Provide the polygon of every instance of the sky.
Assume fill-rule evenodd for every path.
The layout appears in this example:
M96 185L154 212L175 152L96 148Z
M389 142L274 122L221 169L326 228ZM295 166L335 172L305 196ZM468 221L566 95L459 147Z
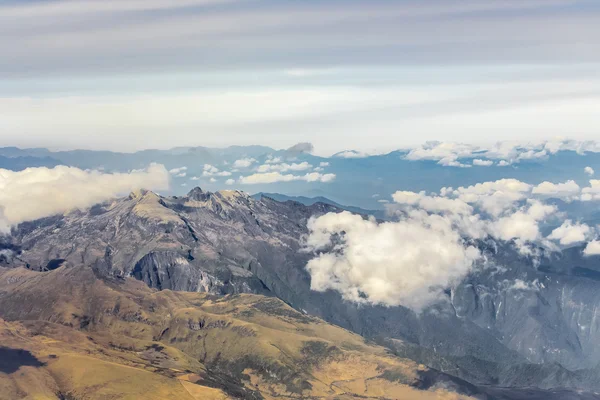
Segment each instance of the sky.
M275 0L3 0L0 11L0 146L105 149L124 151L181 146L216 146L260 144L284 149L298 142L313 142L317 154L328 155L346 149L379 152L415 146L429 140L453 141L481 144L503 140L540 140L558 136L584 140L597 139L600 123L600 3L596 0L433 0L307 1Z

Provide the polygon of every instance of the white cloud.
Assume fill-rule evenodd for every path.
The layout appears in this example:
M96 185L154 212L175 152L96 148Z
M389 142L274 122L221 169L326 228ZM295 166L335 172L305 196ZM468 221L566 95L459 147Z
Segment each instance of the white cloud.
M439 195L424 192L398 191L391 196L395 203L386 206L387 211L400 220L383 224L347 214L328 214L309 223L310 235L307 240L307 247L315 252L315 258L308 263L314 290L336 289L347 299L355 302L391 305L402 305L419 310L440 299L441 290L470 271L479 253L468 248L472 240L490 239L503 241L515 246L521 254L536 255L539 247L554 251L560 250L552 239L566 245L586 241L595 232L589 226L566 221L546 238L541 235L540 224L557 217L558 208L541 200L553 196L576 196L579 187L572 181L557 184L546 182L535 187L515 179L502 179L465 187L440 189ZM586 255L600 254L600 241L588 244ZM441 275L433 279L429 274L431 268ZM525 290L517 281L513 288ZM592 187L600 186L600 182L592 182Z
M600 180L594 179L593 179L589 181L590 185L589 187L584 187L581 191L581 200L583 201L600 200Z
M410 191L397 191L391 196L396 203L401 204L413 205L417 204L420 200L425 194L423 193L417 193Z
M558 138L553 140L546 141L543 146L545 150L553 154L559 151L574 151L579 154L583 154L587 152L593 152L597 153L600 152L600 143L595 141L582 141L566 139L562 139Z
M411 150L406 156L406 159L411 160L434 160L451 159L455 160L459 158L471 158L473 154L478 148L474 146L466 144L447 142L430 141L421 146Z
M600 255L600 241L596 240L589 242L586 246L583 253L586 256Z
M209 181L212 183L218 182L216 181L218 180L213 177L211 177Z
M589 166L586 166L584 169L584 171L587 175L592 176L596 173L595 172L594 169Z
M547 158L549 154L554 154L559 151L575 151L581 154L588 152L600 152L600 143L593 141L580 141L560 139L549 141L544 141L536 143L525 143L514 141L499 142L492 146L484 147L461 143L445 142L428 142L421 146L413 149L404 157L409 160L437 160L440 165L463 167L467 165L459 160L473 159L472 165L485 166L492 166L491 160L500 160L497 166L506 166L526 160L535 160Z
M532 242L541 239L539 227L539 222L543 220L550 215L556 212L556 207L543 204L536 200L531 200L527 206L522 208L514 213L500 218L489 225L489 231L492 236L505 241L516 239L525 242Z
M145 170L138 170L127 173L118 173L110 174L97 171L82 170L74 167L58 166L51 169L42 167L38 168L30 168L17 172L0 169L0 229L6 230L10 226L26 221L41 218L68 211L77 208L85 208L106 200L138 189L165 190L169 188L169 173L163 165L152 164Z
M282 157L275 157L271 155L269 155L266 160L265 163L268 164L278 164L282 162L283 161Z
M219 176L224 177L233 175L232 174L232 173L228 171L221 171L216 167L212 165L208 164L205 164L203 168L203 176L208 177L215 176Z
M289 164L285 163L277 164L264 164L258 167L257 170L260 173L275 171L281 172L296 171L302 171L307 170L312 168L312 165L307 162L303 162L301 163L295 163Z
M536 199L529 199L525 204L521 203L528 197L532 186L514 179L503 179L492 182L485 182L467 187L461 187L455 190L451 188L442 188L439 196L403 191L399 191L393 194L392 198L400 207L401 212L413 212L422 211L432 214L442 214L448 216L456 229L460 230L461 234L473 238L482 238L488 236L506 241L517 240L524 245L525 243L541 240L539 223L557 211L555 206L547 205ZM485 218L478 214L473 206L488 214Z
M405 204L413 206L417 206L422 209L432 213L442 213L449 212L455 214L470 214L473 212L473 208L463 201L459 199L452 199L440 196L428 196L423 192L418 193L406 191L398 191L393 194L392 197L397 204Z
M304 175L283 174L279 172L267 172L265 173L257 173L252 175L240 177L240 183L245 184L268 184L278 182L304 181L309 182L322 182L324 183L333 181L337 175L333 174L323 174L316 172L308 173Z
M330 165L330 163L328 162L320 162L319 166L322 167L329 167Z
M229 179L225 181L226 185L231 185L235 184L235 180L233 179Z
M378 223L347 212L330 213L308 222L310 234L307 240L307 247L315 252L335 246L335 252L320 253L307 264L307 269L311 275L311 289L319 291L331 289L340 292L345 299L360 303L380 304L391 306L401 305L420 310L441 298L445 288L456 283L469 272L480 255L475 247L466 246L447 220L441 217L420 219L412 218L397 222Z
M471 168L472 166L473 165L465 164L460 162L455 159L449 158L444 158L437 163L444 166L456 167L463 168Z
M541 159L547 157L548 154L544 150L538 151L532 150L528 150L521 153L516 157L517 161L524 160L530 160Z
M343 158L364 158L369 157L369 154L362 152L354 150L348 150L340 152L339 152L333 155L332 157Z
M30 17L40 16L45 17L52 17L72 15L82 15L96 13L106 13L129 12L172 9L187 7L195 7L211 5L227 2L232 2L235 0L179 0L176 4L170 1L160 0L128 0L110 1L88 0L68 1L61 1L45 2L33 4L27 4L4 7L0 11L0 16L17 17L27 16Z
M234 168L247 168L257 161L256 159L252 158L245 158L237 160L236 160L233 165Z
M554 229L548 237L548 239L560 241L558 242L562 245L568 245L576 243L583 242L592 234L592 229L588 225L584 224L573 224L571 220L566 220L559 228Z
M570 180L563 183L556 184L551 182L545 181L533 188L532 194L548 197L554 198L558 198L570 200L576 197L580 193L581 189L577 183L572 180Z
M488 167L493 165L494 163L494 162L490 160L474 159L472 164L475 166L483 166Z
M515 179L502 179L500 180L480 183L467 187L460 187L451 193L466 203L475 204L483 210L493 216L498 216L513 207L515 203L526 198L527 193L531 190L531 185L525 183Z
M185 167L174 168L170 170L168 172L176 177L185 177L187 174L187 167L183 166Z

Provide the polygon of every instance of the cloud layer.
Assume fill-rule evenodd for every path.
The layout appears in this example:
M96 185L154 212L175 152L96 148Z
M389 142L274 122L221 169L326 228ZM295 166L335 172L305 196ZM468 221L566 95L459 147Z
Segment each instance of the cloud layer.
M319 172L315 172L307 173L303 175L283 174L279 172L267 172L263 173L257 173L247 176L240 176L239 183L248 185L257 184L267 184L279 182L304 181L307 182L318 182L325 183L333 181L337 175L333 174L323 174Z
M471 165L465 163L471 159L473 166L492 166L496 160L498 166L506 166L528 160L542 160L559 151L574 151L580 154L588 152L600 153L600 143L593 141L583 141L563 139L557 139L548 141L530 142L508 141L499 142L492 146L484 147L462 143L430 141L409 151L405 157L409 160L435 160L441 165L455 167L470 167ZM590 177L594 172L592 168L586 166L585 171Z
M440 218L421 219L412 217L397 223L378 223L347 212L329 214L309 221L308 226L310 233L307 244L309 249L315 251L329 249L334 251L322 253L308 263L307 268L311 275L311 289L321 291L330 289L339 291L345 299L355 302L406 306L419 309L438 299L443 289L461 279L471 268L480 253L475 247L465 246L460 236L451 227L447 220Z
M21 222L41 218L68 211L72 209L89 207L97 203L138 189L159 190L167 190L169 186L169 173L162 165L152 164L147 169L134 171L127 173L105 173L97 171L87 171L72 167L60 166L51 169L47 168L30 168L17 172L0 169L0 230L5 232L12 226Z
M541 249L556 251L562 246L568 246L592 240L583 251L586 256L600 254L597 229L568 219L563 221L556 205L545 203L548 198L567 198L571 201L582 201L584 192L592 187L582 189L572 181L560 183L545 182L535 186L513 179L504 179L460 188L443 188L437 193L398 191L392 195L393 203L387 205L388 212L396 217L392 222L380 223L347 213L331 213L309 221L308 226L310 233L306 241L306 248L315 256L306 266L312 277L312 289L320 291L331 289L340 292L344 298L353 302L391 306L403 305L418 311L444 298L443 291L462 279L478 265L486 266L475 244L478 239L500 241L516 248L521 254L536 257ZM543 236L541 226L544 222L559 225L547 236Z

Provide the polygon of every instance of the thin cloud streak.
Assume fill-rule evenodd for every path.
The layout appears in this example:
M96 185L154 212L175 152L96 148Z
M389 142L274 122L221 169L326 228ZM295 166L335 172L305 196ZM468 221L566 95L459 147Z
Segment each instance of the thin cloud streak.
M597 48L600 31L599 10L587 1L483 2L470 1L436 2L425 5L415 2L364 2L304 4L263 1L241 1L230 3L207 0L186 0L182 5L211 4L215 6L192 8L186 13L176 11L182 4L168 8L165 2L156 0L149 3L128 0L124 3L89 1L77 6L73 1L34 3L36 5L0 7L0 50L11 62L0 65L0 72L16 75L24 73L46 74L82 71L91 74L117 68L146 70L159 67L174 70L220 67L286 68L302 62L308 66L420 64L458 63L563 62L600 61ZM160 10L148 14L147 9L153 7ZM81 14L71 14L71 9L79 10Z

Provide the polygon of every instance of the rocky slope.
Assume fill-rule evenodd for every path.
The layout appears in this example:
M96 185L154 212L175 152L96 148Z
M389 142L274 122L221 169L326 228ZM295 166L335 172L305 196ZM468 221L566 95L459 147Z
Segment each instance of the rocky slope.
M150 192L141 192L84 210L22 224L15 229L0 256L0 262L12 267L24 266L35 271L52 270L60 266L84 265L92 268L99 276L111 278L135 277L153 288L220 294L252 293L278 297L296 309L358 333L390 348L398 355L409 357L477 384L600 390L597 366L600 360L596 344L600 338L600 327L595 316L600 300L599 264L596 258L583 259L578 249L542 257L539 264L498 243L482 243L481 248L497 265L467 277L461 285L448 291L448 300L419 314L402 307L360 307L343 301L336 292L319 293L310 290L310 277L304 268L310 255L302 251L302 237L307 233L306 222L311 216L341 211L334 206L317 203L307 206L294 202L278 202L266 197L255 199L239 191L205 192L197 188L184 197L162 197Z

